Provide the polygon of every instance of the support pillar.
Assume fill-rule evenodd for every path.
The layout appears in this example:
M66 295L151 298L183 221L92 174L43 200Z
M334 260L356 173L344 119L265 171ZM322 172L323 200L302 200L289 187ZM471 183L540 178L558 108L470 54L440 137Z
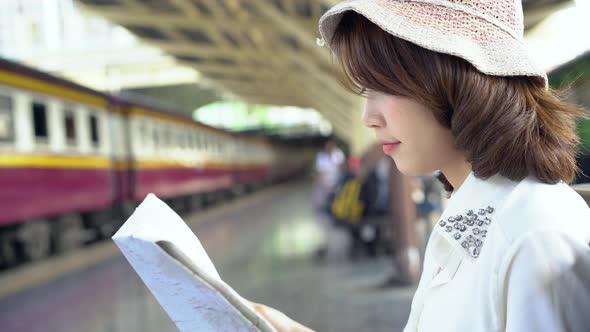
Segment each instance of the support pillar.
M390 200L393 243L393 254L394 265L397 269L398 275L394 276L394 281L405 283L412 283L418 281L420 275L421 263L420 254L417 242L416 229L416 206L411 196L412 190L412 185L411 178L402 174L395 165L395 163L392 163L390 178Z

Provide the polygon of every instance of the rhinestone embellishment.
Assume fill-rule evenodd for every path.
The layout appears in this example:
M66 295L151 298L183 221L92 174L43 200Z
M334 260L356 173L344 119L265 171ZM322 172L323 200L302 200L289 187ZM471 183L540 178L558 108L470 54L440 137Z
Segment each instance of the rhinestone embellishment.
M478 247L474 246L470 246L468 249L469 254L473 257L476 258L479 256L480 250Z
M487 235L487 227L492 224L492 220L489 216L496 210L492 207L487 205L487 207L473 210L468 210L465 214L447 217L447 220L440 220L438 224L448 233L455 232L451 235L471 257L478 258L485 239Z

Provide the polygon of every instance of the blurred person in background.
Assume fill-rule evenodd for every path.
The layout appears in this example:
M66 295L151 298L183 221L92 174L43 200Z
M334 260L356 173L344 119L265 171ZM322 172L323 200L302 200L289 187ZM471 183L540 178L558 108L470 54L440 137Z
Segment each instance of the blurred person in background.
M314 186L312 198L312 204L322 231L323 241L316 253L316 258L321 259L325 258L328 253L333 253L342 250L342 247L347 245L342 235L342 230L334 226L329 216L328 209L330 197L333 193L338 182L343 173L345 165L346 157L342 150L336 144L333 140L328 140L325 144L323 149L317 153L315 164L315 171Z
M547 74L530 59L523 41L523 14L521 0L461 1L348 0L335 5L320 18L320 31L323 39L341 65L345 79L352 91L367 97L362 122L374 130L386 154L392 157L401 173L408 175L425 175L440 169L446 190L452 193L446 208L428 240L421 279L413 299L405 331L587 331L590 324L590 208L569 185L576 173L575 148L579 140L575 131L576 120L586 114L563 100L556 92L548 88ZM281 331L305 331L309 330L270 308L263 307L260 311Z
M367 202L368 213L375 215L386 215L388 226L385 230L384 238L388 240L392 254L393 264L395 270L388 283L399 285L415 282L419 276L420 260L415 224L416 218L416 205L412 198L413 178L402 174L390 157L383 152L382 144L374 144L363 156L359 176L363 182L370 182L374 178L375 187Z
M357 258L366 253L372 257L376 257L380 253L388 253L392 252L390 235L391 231L390 204L390 178L391 159L384 155L379 145L375 145L366 153L360 158L358 168L354 175L355 178L360 187L358 199L362 207L362 213L360 218L350 229L352 243L349 249L349 256L352 258Z
M326 142L324 148L317 154L315 163L316 179L315 187L316 199L314 199L315 205L319 206L324 204L327 196L334 188L340 176L341 176L345 160L345 156L341 149L338 148L334 141L330 141Z

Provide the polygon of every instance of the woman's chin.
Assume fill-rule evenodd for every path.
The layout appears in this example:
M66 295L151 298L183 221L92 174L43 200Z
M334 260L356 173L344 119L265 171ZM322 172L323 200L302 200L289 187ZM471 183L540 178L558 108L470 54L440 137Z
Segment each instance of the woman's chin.
M416 167L414 167L414 165L409 164L405 162L399 158L392 157L393 160L396 166L401 173L407 176L414 176L416 172Z

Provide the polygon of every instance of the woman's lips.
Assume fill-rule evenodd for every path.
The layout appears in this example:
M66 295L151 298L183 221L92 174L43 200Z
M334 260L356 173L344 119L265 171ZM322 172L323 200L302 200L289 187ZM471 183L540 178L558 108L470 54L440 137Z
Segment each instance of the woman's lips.
M383 143L383 150L385 154L389 154L394 151L394 150L398 148L398 147L401 143L402 142L397 142L395 143Z

